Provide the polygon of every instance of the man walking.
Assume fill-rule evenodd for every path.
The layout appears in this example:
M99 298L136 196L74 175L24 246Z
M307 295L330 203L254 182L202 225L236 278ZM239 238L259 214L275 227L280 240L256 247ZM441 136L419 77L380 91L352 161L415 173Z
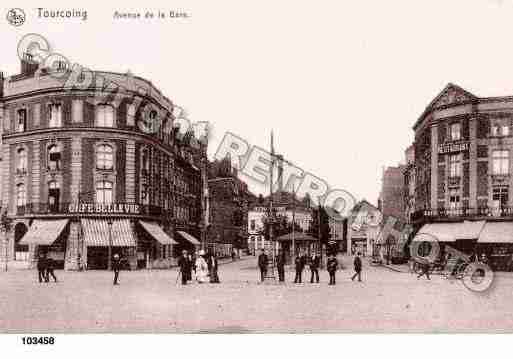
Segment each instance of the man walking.
M280 249L276 258L277 269L279 278L279 282L284 282L285 280L285 268L284 270L285 262L285 257L283 251Z
M354 260L354 268L355 274L351 277L352 280L353 282L356 276L358 277L358 281L361 282L361 278L362 264L360 256L361 254L362 253L358 252Z
M335 285L336 283L336 272L338 268L338 261L332 252L329 256L327 263L327 270L329 274L330 280L329 285Z
M119 285L118 280L121 263L120 258L118 254L114 254L114 255L112 263L112 268L114 272L114 280L113 285Z
M178 263L180 270L179 274L181 277L181 281L182 285L186 285L188 280L191 275L191 264L188 255L187 250L183 250L182 252L182 256L179 258Z
M54 282L57 282L57 279L54 273L55 266L55 262L52 258L48 257L46 259L46 276L45 281L48 282L49 282L49 278L51 275L54 280Z
M261 278L261 282L265 282L264 281L267 274L268 258L263 248L261 251L261 253L258 257L258 265L260 270Z
M39 283L42 283L43 281L47 282L46 277L46 259L44 253L39 253L37 264L38 275Z
M215 253L211 253L208 259L208 265L210 277L210 283L220 283L218 275L218 261L215 255Z
M300 254L298 254L295 259L295 271L296 271L294 283L302 283L302 272L304 268L305 262L304 256L303 256Z
M320 264L320 257L314 252L311 257L310 259L310 263L311 277L310 283L314 283L314 274L316 278L316 282L319 283L319 271L318 271Z

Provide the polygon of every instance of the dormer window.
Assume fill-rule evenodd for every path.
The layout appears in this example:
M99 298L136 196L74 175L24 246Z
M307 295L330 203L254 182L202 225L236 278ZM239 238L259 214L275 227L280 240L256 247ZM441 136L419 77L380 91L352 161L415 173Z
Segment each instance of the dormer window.
M17 111L17 115L18 119L17 124L17 132L22 132L26 131L27 125L27 110L25 109L21 109Z
M48 117L49 127L62 127L62 105L60 104L49 104L48 107Z
M96 115L96 126L101 127L114 127L114 109L112 106L104 104L105 105L101 105L97 106Z
M456 141L461 139L461 127L460 123L454 123L450 125L450 135L451 141Z
M51 145L48 149L48 170L52 171L56 171L60 170L61 154L61 153L60 149L58 145Z

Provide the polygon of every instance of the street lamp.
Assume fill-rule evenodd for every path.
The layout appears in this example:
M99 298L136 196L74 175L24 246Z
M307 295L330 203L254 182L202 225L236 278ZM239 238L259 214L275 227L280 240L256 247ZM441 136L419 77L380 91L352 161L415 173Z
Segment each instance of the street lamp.
M111 218L109 218L107 222L107 223L109 227L109 238L108 257L108 270L110 271L112 268L112 226L113 222Z

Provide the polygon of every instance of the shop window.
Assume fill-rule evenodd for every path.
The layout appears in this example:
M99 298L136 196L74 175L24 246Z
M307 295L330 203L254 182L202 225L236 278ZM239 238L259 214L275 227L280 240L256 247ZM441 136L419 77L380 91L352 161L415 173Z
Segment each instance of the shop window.
M459 123L454 123L450 125L450 137L452 141L456 141L461 139L461 124Z
M96 165L97 169L104 170L112 170L113 168L113 150L112 146L108 145L101 145L97 147L97 156Z
M18 184L16 189L17 207L19 208L23 208L26 204L26 192L25 185L23 184Z
M113 183L109 181L99 181L96 185L96 202L98 203L105 204L109 204L113 203Z
M509 173L509 151L507 150L494 150L492 153L492 174L495 175L508 175Z
M48 107L48 119L49 127L62 127L62 105L60 104L49 104Z
M54 171L56 170L60 170L61 157L61 153L60 148L58 145L51 145L48 149L48 170Z
M508 192L508 187L495 187L497 188L493 188L492 197L492 201L494 209L495 208L504 208L508 206L508 201L509 197Z
M27 172L28 163L26 162L28 161L27 152L24 148L20 148L17 152L17 173L19 174L23 174Z
M108 105L99 105L97 106L96 115L96 126L101 127L114 127L114 109L112 106Z
M450 155L449 158L449 175L451 178L460 177L461 175L461 161L460 156L461 155L458 154L454 155Z
M60 189L59 183L56 181L50 181L48 185L48 208L50 212L56 213L59 211Z
M17 132L22 132L26 131L27 127L27 110L25 109L21 109L17 111Z

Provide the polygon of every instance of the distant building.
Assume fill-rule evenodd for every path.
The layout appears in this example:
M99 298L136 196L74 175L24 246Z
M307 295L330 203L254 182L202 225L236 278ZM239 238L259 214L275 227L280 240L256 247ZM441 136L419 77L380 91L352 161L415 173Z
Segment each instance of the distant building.
M410 145L405 152L406 163L403 170L404 183L403 190L404 216L406 223L411 223L411 217L415 210L415 157L414 146Z
M378 204L378 208L385 217L392 216L400 220L404 221L404 171L405 165L400 165L396 167L388 167L384 169L382 177L382 187Z
M353 255L359 251L364 256L371 256L379 253L379 249L376 245L376 241L380 232L382 220L383 217L379 209L365 200L362 200L355 205L349 216L347 224L347 250L349 254Z

